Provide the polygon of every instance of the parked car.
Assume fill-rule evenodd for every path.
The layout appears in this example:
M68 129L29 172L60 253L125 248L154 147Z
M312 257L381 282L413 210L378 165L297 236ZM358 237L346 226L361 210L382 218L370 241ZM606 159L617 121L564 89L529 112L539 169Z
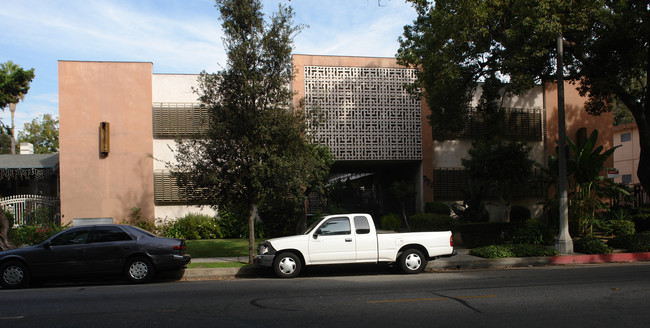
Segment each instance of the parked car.
M128 225L109 224L104 225L80 226L66 229L37 245L0 252L0 284L5 288L20 288L28 286L31 281L39 282L53 278L98 277L123 274L125 278L134 283L145 283L151 281L157 273L169 270L183 270L191 260L190 255L186 253L186 245L183 240L159 237L147 231Z

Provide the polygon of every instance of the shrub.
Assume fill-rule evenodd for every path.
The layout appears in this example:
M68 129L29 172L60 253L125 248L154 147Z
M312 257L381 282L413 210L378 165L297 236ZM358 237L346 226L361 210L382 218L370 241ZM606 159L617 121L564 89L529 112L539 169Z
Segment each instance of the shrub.
M632 235L636 232L635 229L635 225L633 221L627 220L614 220L609 222L606 226L607 231L606 232L611 235L616 236Z
M626 235L618 236L609 240L607 244L612 247L616 248L625 249L631 252L650 252L650 232L644 232L631 235Z
M574 248L575 252L586 254L609 254L613 252L613 249L606 244L605 242L598 238L592 237L584 237L574 241Z
M512 205L510 211L510 222L517 224L524 223L531 219L531 214L530 210L526 207L518 205Z
M67 226L62 227L51 224L44 224L42 225L23 225L19 227L11 229L9 232L9 239L14 246L29 245L34 245L39 243L43 241L66 228Z
M390 230L398 232L401 228L402 221L398 215L396 214L391 213L381 217L381 228L384 230Z
M476 256L493 259L499 258L510 257L514 257L514 254L507 245L491 245L487 246L476 248L470 250L470 254Z
M516 227L513 239L515 243L525 244L544 245L548 245L553 242L555 237L552 229L551 229L545 224L541 221L536 219L529 219L521 226Z
M194 214L189 214L175 221L171 221L163 224L159 227L159 233L165 237L191 240L196 239L207 239L222 238L222 235L216 219L208 215Z
M507 245L491 245L472 249L470 252L471 255L492 259L508 257L522 257L545 256L554 256L558 254L556 250L541 245L521 244L511 244Z
M456 231L458 228L457 219L452 218L448 215L428 213L422 213L411 216L409 219L411 231Z
M14 216L11 212L7 211L4 212L9 225L9 228L13 227L15 220Z
M446 215L450 215L451 211L450 207L446 204L441 202L427 202L425 205L425 213L440 214Z
M130 211L128 218L121 223L138 227L145 230L152 232L157 232L156 226L154 222L148 220L141 215L141 208L133 207Z

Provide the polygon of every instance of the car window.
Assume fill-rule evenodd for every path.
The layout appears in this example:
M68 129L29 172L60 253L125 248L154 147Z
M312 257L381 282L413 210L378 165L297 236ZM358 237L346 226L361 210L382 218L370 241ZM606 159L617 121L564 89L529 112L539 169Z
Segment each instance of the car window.
M93 243L106 242L120 241L133 240L128 234L118 227L110 226L97 226L94 232L93 239Z
M82 228L70 230L65 232L53 239L52 238L51 245L54 246L71 245L80 244L84 244L88 243L89 239L92 229L92 227L88 228Z
M348 218L333 218L328 220L320 226L319 231L320 229L320 234L325 235L341 235L350 234L351 232L350 222Z

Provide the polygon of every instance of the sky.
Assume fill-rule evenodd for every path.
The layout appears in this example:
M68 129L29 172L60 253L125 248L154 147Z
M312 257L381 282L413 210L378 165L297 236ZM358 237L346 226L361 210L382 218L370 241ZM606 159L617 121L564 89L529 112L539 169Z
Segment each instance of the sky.
M178 73L197 74L202 71L215 72L225 66L225 57L219 13L212 0L0 0L0 64L10 60L24 69L35 68L35 78L23 101L17 104L15 116L16 135L29 122L46 114L58 118L58 60L153 62L153 73ZM403 0L262 0L266 16L276 11L279 3L292 6L295 13L294 24L307 25L294 40L294 54L394 57L399 46L398 37L402 34L404 25L411 24L416 16L415 10ZM6 108L0 115L0 120L8 127L11 123L10 110Z

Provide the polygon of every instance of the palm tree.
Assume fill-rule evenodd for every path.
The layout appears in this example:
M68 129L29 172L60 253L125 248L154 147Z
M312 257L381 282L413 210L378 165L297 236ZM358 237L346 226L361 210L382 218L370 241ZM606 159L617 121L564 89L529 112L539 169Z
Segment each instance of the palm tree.
M0 65L0 108L3 108L8 104L11 114L11 154L15 154L15 125L14 120L16 105L19 101L23 100L25 95L29 89L29 85L34 77L34 68L26 71L10 60Z

